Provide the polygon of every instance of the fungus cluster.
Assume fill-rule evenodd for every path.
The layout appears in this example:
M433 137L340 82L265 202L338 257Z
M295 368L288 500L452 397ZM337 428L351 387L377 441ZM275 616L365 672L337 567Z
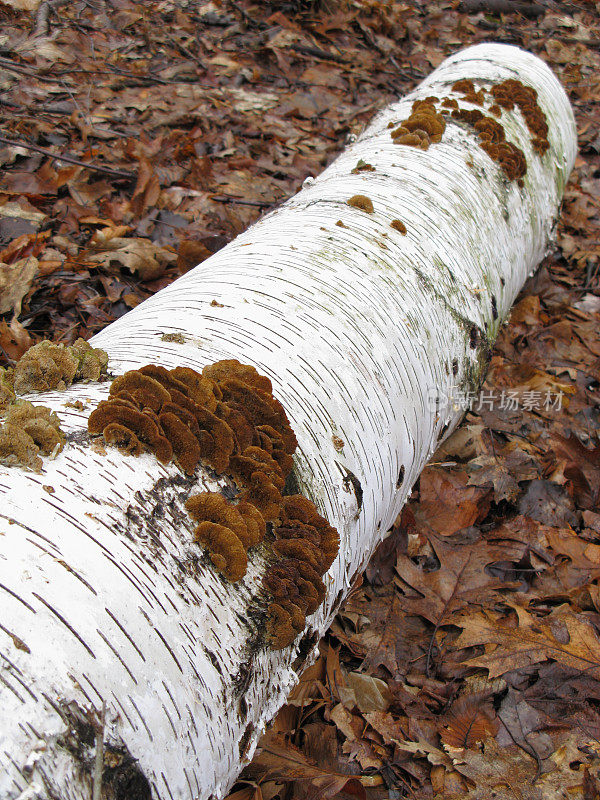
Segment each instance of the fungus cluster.
M273 550L281 559L268 571L263 580L263 585L273 599L268 609L267 633L273 649L279 649L288 646L306 625L306 615L315 612L325 597L325 589L322 578L333 562L339 550L339 537L337 531L317 511L313 503L301 495L291 495L283 498L279 520L273 525L274 537Z
M527 164L523 151L511 142L506 141L504 128L497 120L485 115L478 109L456 109L452 111L452 117L467 123L476 131L480 140L480 147L495 161L499 163L509 180L516 180L521 187L523 177L527 170Z
M514 79L508 79L491 87L491 92L497 105L508 110L512 110L516 104L522 113L528 128L532 135L532 143L533 147L539 155L544 155L549 146L548 135L548 124L544 113L537 102L537 92L533 87L529 87Z
M523 185L522 179L528 169L523 151L513 143L506 140L504 128L495 118L486 115L478 108L462 108L455 97L438 98L431 96L413 103L411 116L399 124L389 123L394 143L407 145L427 150L431 143L440 142L446 126L445 115L463 122L474 128L480 140L480 147L501 166L509 180L516 180L519 186ZM532 147L542 157L549 147L547 121L544 113L538 104L536 90L512 78L492 85L488 93L483 87L477 90L472 80L462 79L452 84L451 91L461 95L462 101L484 108L487 94L491 95L492 103L487 111L496 117L500 117L503 109L512 110L517 106L522 113L531 135ZM442 105L439 113L436 107L437 102Z
M40 454L47 456L54 456L64 448L65 437L59 426L59 417L50 409L44 406L35 406L27 401L19 400L9 406L4 423L0 428L0 463L9 466L24 466L37 472L41 471L42 461Z
M101 402L88 418L88 430L93 435L103 435L105 441L135 455L149 449L163 463L176 462L187 475L193 474L200 463L212 468L218 474L244 470L251 476L248 494L266 503L272 483L266 479L252 478L253 472L268 473L266 468L251 470L257 459L278 460L291 470L291 455L297 443L282 406L272 395L270 381L233 359L205 367L202 374L184 366L169 370L157 365L147 365L118 377L111 383L108 400Z
M321 577L333 562L339 547L338 535L309 500L299 495L282 496L286 480L292 469L297 441L281 403L273 396L271 381L251 367L230 359L205 366L201 373L181 367L170 370L152 364L126 373L112 381L108 399L100 403L87 420L89 432L133 455L150 450L163 463L175 461L186 474L192 475L200 463L233 479L239 492L231 502L215 491L191 495L184 505L197 524L193 539L206 548L213 563L228 581L239 581L246 573L249 549L264 540L268 532L275 563L263 582L270 599L267 618L267 637L274 649L287 646L304 627L306 615L315 611L324 598L325 589Z
M87 342L80 338L70 347L44 340L28 349L13 368L0 368L0 410L15 401L16 395L57 389L62 390L76 381L95 381L105 374L108 362L108 355L104 350L94 348Z
M371 199L366 196L362 195L355 195L348 199L347 204L353 207L363 211L367 213L374 213L374 207Z
M400 122L399 126L392 129L391 136L395 144L407 145L427 150L431 143L440 143L446 126L444 118L435 108L439 98L431 96L425 99L415 101L412 106L411 114L407 119Z
M213 564L227 579L233 582L240 580L245 574L247 566L247 555L248 549L262 541L266 532L266 524L262 515L252 503L242 501L235 504L228 502L220 493L204 492L190 497L185 505L190 515L198 524L193 538L208 549Z
M452 87L452 91L460 93L465 101L476 105L483 106L485 97L485 91L482 89L476 91L473 82L467 79L462 79L455 82Z
M0 427L0 463L9 466L21 466L40 472L42 465L41 455L54 456L63 449L66 439L59 426L59 418L50 408L18 399L18 395L55 389L63 390L75 381L98 380L106 371L108 356L104 351L91 347L84 339L79 339L72 345L67 347L45 340L28 349L13 368L0 368L0 411L6 414L5 421Z
M407 235L407 230L405 224L401 220L395 219L390 223L391 227L398 231L403 235Z

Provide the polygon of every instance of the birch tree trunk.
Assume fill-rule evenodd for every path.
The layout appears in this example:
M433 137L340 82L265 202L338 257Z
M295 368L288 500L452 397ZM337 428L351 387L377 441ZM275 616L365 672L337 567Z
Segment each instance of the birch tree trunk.
M259 555L251 556L247 575L238 585L225 582L192 539L193 524L182 505L192 490L220 490L206 474L190 478L146 455L136 458L91 445L85 424L89 413L108 393L108 383L83 385L30 398L56 409L70 438L63 452L39 473L1 467L0 624L1 685L0 740L0 798L91 798L97 741L104 742L103 797L178 800L224 795L252 753L260 733L287 697L359 571L392 524L435 445L458 424L462 411L451 404L436 407L430 398L480 385L491 345L519 289L546 253L576 149L575 125L567 97L549 69L535 56L505 45L485 44L466 49L445 61L413 93L381 112L367 130L317 179L222 250L97 335L91 343L108 351L114 374L149 363L197 368L221 358L236 358L270 377L299 440L294 469L300 488L341 533L340 553L326 577L327 598L292 647L277 652L258 645L256 609L264 566ZM542 158L532 150L529 131L519 110L501 114L507 138L523 149L528 163L523 188L508 179L465 126L449 121L442 142L425 150L393 144L387 124L408 118L414 99L449 96L453 82L464 78L484 87L511 77L535 88L549 124L549 150ZM372 214L346 204L357 193L373 200ZM389 225L395 218L406 224L406 236ZM373 171L352 172L360 160L372 165Z

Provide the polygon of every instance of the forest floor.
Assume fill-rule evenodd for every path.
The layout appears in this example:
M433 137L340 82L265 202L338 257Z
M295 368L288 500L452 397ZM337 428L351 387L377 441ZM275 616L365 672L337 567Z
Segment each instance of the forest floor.
M600 4L589 2L514 2L523 13L491 13L498 0L480 3L489 10L467 14L474 2L349 0L305 2L134 0L4 0L0 5L0 352L6 365L43 337L70 344L78 335L87 338L210 255L322 169L380 108L413 87L449 54L466 45L492 40L517 44L541 56L560 77L576 110L580 151L565 195L557 246L523 290L497 344L484 390L472 403L463 425L440 449L415 486L410 501L322 641L320 659L308 669L235 788L230 800L316 799L321 797L594 800L600 797L600 291Z

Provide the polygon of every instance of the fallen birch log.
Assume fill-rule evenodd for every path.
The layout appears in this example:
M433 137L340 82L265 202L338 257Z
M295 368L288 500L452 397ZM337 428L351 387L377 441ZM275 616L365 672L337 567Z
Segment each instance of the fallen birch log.
M451 400L452 391L476 389L484 376L491 346L519 290L547 251L576 149L575 125L567 97L551 71L536 57L509 46L488 44L467 49L446 60L413 93L381 112L363 134L318 179L306 181L303 190L211 258L113 324L91 341L108 352L114 374L149 363L196 368L220 359L236 358L270 377L299 441L294 470L298 486L341 533L340 553L325 578L326 599L291 647L276 651L261 643L259 606L265 558L252 554L243 581L226 582L192 538L193 523L182 506L193 488L216 491L224 484L202 469L191 478L147 453L138 458L91 444L86 425L91 410L108 394L108 383L81 384L29 398L56 410L68 435L67 447L39 473L1 466L0 638L2 709L0 716L0 797L5 798L202 798L223 796L249 758L264 727L285 700L358 573L393 522L435 445L457 425L463 411Z

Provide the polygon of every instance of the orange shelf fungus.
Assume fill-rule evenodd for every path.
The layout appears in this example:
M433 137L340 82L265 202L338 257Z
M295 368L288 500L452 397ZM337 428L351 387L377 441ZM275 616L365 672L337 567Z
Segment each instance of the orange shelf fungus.
M243 545L247 537L247 527L242 515L236 506L226 500L221 494L214 492L203 492L189 497L185 504L186 509L192 518L199 523L210 522L229 528L237 537Z
M228 580L237 581L245 575L248 549L263 540L266 532L266 525L259 511L251 503L241 502L235 505L218 493L205 492L191 496L184 504L191 517L199 524L195 532L195 540L208 548L212 561Z
M40 453L45 456L55 455L63 449L66 438L60 429L58 416L50 408L43 406L36 406L27 401L18 401L8 408L4 424L0 428L0 463L10 466L23 466L38 472L43 468Z
M246 573L249 549L266 540L274 561L263 579L263 587L269 599L267 614L267 640L272 647L287 647L305 626L307 614L314 613L326 595L322 577L337 555L340 541L336 530L318 513L313 503L301 495L283 496L286 480L292 469L297 441L282 404L273 396L271 381L252 367L231 358L208 365L200 373L184 366L169 370L158 365L148 365L115 378L109 390L109 398L98 405L88 418L88 431L134 456L150 450L165 464L175 460L186 475L194 475L200 462L233 479L238 491L232 502L218 493L204 492L190 496L184 506L196 524L193 541L205 547L215 568L229 581L239 582Z
M394 143L416 147L426 151L432 143L440 142L446 126L443 113L455 119L466 123L475 129L480 140L480 147L495 161L500 165L509 180L514 180L522 187L527 165L524 152L515 144L507 141L503 126L495 118L485 115L479 108L463 109L455 98L447 97L441 99L442 114L437 112L435 104L441 101L434 96L413 102L411 115L397 125L388 123ZM530 133L534 150L542 157L549 147L547 119L537 102L537 91L513 79L508 79L492 86L489 91L495 102L488 108L491 115L501 117L501 108L512 110L516 106L521 110ZM482 88L477 91L472 80L462 79L452 85L452 91L460 93L464 101L483 107L485 103L486 91ZM393 221L392 226L403 232Z
M188 425L177 415L168 410L160 414L158 419L161 427L172 448L174 458L182 470L189 475L193 474L200 463L202 452L200 443Z
M262 516L265 522L269 522L277 518L281 506L282 496L280 491L262 471L257 471L252 474L247 487L240 496L241 501L250 503L256 507Z
M505 132L503 127L497 120L485 115L478 109L460 109L452 111L452 117L468 124L473 127L481 141L480 146L493 160L499 163L509 180L515 180L522 186L522 179L527 170L527 164L523 151L514 144L505 140Z
M133 431L121 424L113 422L106 425L103 431L103 436L107 444L113 445L125 452L135 456L140 456L143 450L141 443Z
M267 634L273 649L283 649L296 637L297 631L293 628L290 613L278 603L271 603L268 608L267 629Z
M123 397L142 407L147 407L156 412L161 408L163 404L171 399L168 391L156 380L137 371L132 370L114 379L111 384L109 394L116 397Z
M201 522L195 530L195 541L205 546L214 565L224 576L229 581L236 582L242 579L246 573L247 563L247 553L239 539L230 528L211 522Z
M442 107L448 109L459 109L458 102L455 98L451 98L445 97L442 102Z
M68 347L45 340L29 348L19 360L14 369L13 381L14 391L18 394L45 391L55 389L62 390L75 381L98 380L106 371L108 357L105 351L92 348L84 339L78 339L73 345Z
M432 143L439 143L445 130L446 124L442 115L436 111L437 97L429 97L423 100L418 100L413 103L411 114L407 119L402 121L399 126L391 131L391 136L395 144L407 145L427 150Z
M532 135L532 144L538 155L543 156L549 147L548 134L548 126L546 116L538 104L536 90L514 79L508 79L490 88L497 105L511 111L515 105L519 107L529 130Z
M233 377L238 379L247 385L268 393L272 393L272 383L268 377L260 375L253 366L241 364L238 360L234 359L220 361L206 366L202 371L202 376L217 382L223 381Z
M88 420L88 431L93 435L103 434L106 427L112 423L118 423L127 428L136 436L140 443L145 445L156 455L157 459L163 463L169 463L173 454L172 447L160 428L149 414L135 408L126 400L117 399L100 402L97 408L92 411Z
M401 221L395 218L390 224L391 227L398 231L403 235L407 235L407 230L405 224Z
M297 606L306 614L314 613L326 595L322 577L332 564L339 550L339 536L336 530L320 515L311 501L300 495L291 495L283 497L279 524L274 527L275 540L272 550L283 558L265 576L263 583L266 590L293 619ZM295 633L286 639L276 617L269 626L272 647L285 647L293 641Z
M286 452L291 455L297 447L297 441L282 405L271 393L247 384L238 378L230 378L219 382L219 387L223 393L223 401L236 407L254 427L268 425L277 430L283 440Z
M481 106L483 105L485 97L485 91L482 89L476 91L475 87L472 81L467 79L463 79L456 82L452 85L452 91L462 94L464 100L471 103Z
M374 207L371 199L364 195L356 194L358 195L354 195L347 200L347 204L352 207L356 208L369 214L374 213Z

